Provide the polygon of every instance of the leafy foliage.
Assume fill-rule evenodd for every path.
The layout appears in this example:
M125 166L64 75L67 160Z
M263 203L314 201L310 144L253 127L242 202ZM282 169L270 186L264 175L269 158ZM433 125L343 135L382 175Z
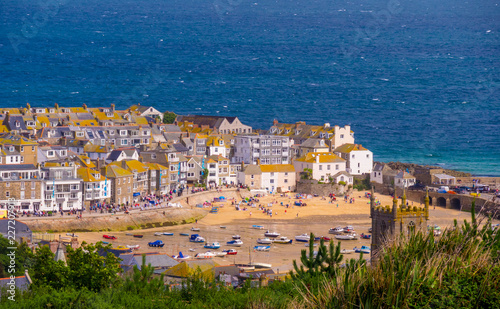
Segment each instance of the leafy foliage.
M177 115L175 113L171 112L165 112L163 116L162 122L165 124L170 124L174 123L175 120Z

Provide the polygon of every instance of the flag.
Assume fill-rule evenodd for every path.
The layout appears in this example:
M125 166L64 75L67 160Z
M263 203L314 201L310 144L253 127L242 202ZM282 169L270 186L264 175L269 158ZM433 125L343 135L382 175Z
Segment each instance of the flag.
M53 192L52 197L54 200L55 194L55 177L53 180Z

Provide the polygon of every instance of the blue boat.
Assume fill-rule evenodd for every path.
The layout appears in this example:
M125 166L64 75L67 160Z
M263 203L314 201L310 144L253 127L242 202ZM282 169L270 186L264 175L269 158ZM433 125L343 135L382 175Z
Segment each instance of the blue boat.
M187 233L180 233L181 236L188 236L191 234Z
M168 236L173 236L174 234L175 233L165 232L162 234Z
M203 247L205 248L212 249L218 249L220 248L220 244L217 242L215 242L211 244L207 244Z
M256 251L269 251L271 247L269 246L255 246L254 249Z
M260 225L252 225L252 228L257 229L264 229L264 226Z
M191 242L200 243L204 243L205 241L206 240L202 237L198 235L200 234L192 234L189 241Z
M362 253L360 252L370 254L371 250L370 247L366 246L361 246L363 247L359 248L356 247L352 249L357 253Z

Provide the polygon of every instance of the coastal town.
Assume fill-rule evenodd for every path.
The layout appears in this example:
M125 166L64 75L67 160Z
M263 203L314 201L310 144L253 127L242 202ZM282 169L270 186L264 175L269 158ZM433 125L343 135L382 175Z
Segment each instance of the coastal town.
M276 229L278 219L283 221L282 230L307 233L290 239L282 236L282 243L308 240L309 226L313 223L327 234L343 234L335 237L340 240L356 240L358 246L369 253L371 227L367 217L376 206L393 204L392 198L402 197L402 207L425 204L425 210L417 210L422 222L429 220L429 208L433 207L433 214L449 219L447 209L470 210L472 198L487 197L479 206L496 207L495 200L500 184L497 178L476 177L434 167L413 166L399 169L393 164L375 162L371 151L355 141L354 133L349 125L341 126L328 124L284 123L274 120L267 129L257 129L243 123L235 116L180 115L159 111L152 106L134 105L124 110L117 110L114 105L102 108L80 107L32 107L28 104L23 108L0 108L0 216L6 219L8 209L14 210L19 224L27 232L17 234L17 241L33 243L35 238L31 231L42 232L58 230L41 226L42 219L69 219L59 225L59 230L67 233L36 235L41 244L48 244L58 260L65 260L65 244L77 248L82 240L115 244L116 238L128 237L127 244L121 243L112 251L123 260L122 267L127 270L140 265L143 253L156 267L158 272L180 279L183 267L196 267L208 261L193 261L186 252L193 251L193 241L205 244L203 248L218 249L221 244L207 240L227 241L230 246L239 241L239 235L256 238L259 246L247 245L244 250L268 251L279 233L268 231L262 236L265 221ZM279 270L272 270L269 263L244 264L241 255L226 263L216 275L231 273L227 280L232 284L248 277L240 271L263 267L267 276L280 276ZM169 226L180 209L191 212L178 221L193 224L190 233L205 233L206 239L198 235L190 243L182 237L191 235L184 227L170 227L168 231L154 223L164 219L163 226ZM281 266L281 270L290 270L289 256L296 256L300 250L287 247L273 250L279 254L260 257ZM141 232L125 232L126 223L143 213L151 216L140 226ZM332 227L333 223L321 216L335 213L345 219L346 228ZM366 235L356 236L350 226L356 219ZM212 253L197 252L200 260L212 259ZM143 241L145 228L153 228ZM73 231L87 231L80 238ZM172 236L164 248L164 236ZM114 222L101 221L113 216ZM211 262L206 269L218 266ZM346 254L356 251L344 248Z

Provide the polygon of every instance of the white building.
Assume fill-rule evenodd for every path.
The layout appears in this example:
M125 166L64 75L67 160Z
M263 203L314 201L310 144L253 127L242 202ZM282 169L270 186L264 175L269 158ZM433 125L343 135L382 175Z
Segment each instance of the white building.
M222 137L216 136L209 136L207 142L207 151L209 156L219 156L228 157L230 150L230 145L227 145Z
M78 178L76 165L71 166L67 165L57 164L48 164L42 169L43 187L43 193L44 201L40 207L40 211L62 211L81 210L83 209L82 196L82 180Z
M333 182L339 184L342 182L346 183L344 184L347 185L351 185L354 183L353 180L353 176L349 174L349 173L345 171L342 171L332 176Z
M402 188L408 188L408 187L416 184L416 178L410 174L404 171L397 173L395 177L394 178L394 183L397 187Z
M346 170L346 161L338 156L332 153L318 153L310 152L306 154L306 155L295 160L293 165L297 174L297 179L299 179L302 172L307 168L312 170L312 178L319 181L328 182L330 177L338 173Z
M373 165L373 153L359 144L345 144L334 149L334 153L347 161L347 170L350 174L355 175L359 175L373 172L372 171Z
M386 164L382 163L376 163L374 166L370 176L370 181L373 182L377 183L382 184L384 183L383 179L384 174L388 175L389 171L392 175L394 175L394 171Z
M294 166L290 164L275 164L271 165L260 165L261 172L261 188L266 190L270 192L287 192L295 190L296 180L296 175Z
M93 205L98 203L109 202L111 195L111 190L112 182L106 179L106 177L102 175L98 171L88 168L82 167L77 169L77 173L78 177L83 181L83 194L82 198L85 206Z

